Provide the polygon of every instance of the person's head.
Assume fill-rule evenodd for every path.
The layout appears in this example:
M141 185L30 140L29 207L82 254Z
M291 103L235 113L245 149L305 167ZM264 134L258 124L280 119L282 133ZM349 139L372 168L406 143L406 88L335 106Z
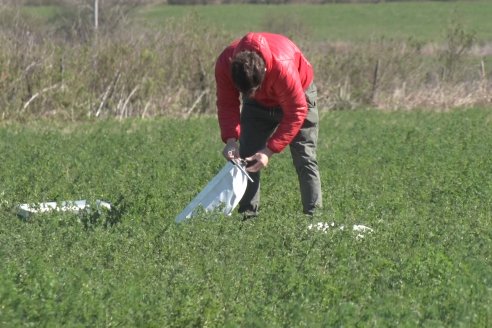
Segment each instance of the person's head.
M239 91L247 96L251 96L260 86L264 79L266 70L264 61L260 55L252 51L242 51L235 55L231 62L232 78L236 87L240 90Z

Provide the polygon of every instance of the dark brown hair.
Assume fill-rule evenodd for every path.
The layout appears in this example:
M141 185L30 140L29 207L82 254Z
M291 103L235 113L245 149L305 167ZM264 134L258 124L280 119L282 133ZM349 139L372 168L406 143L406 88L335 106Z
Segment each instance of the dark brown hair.
M249 97L261 84L265 75L265 63L261 56L255 52L251 51L241 51L232 59L231 64L232 78L236 87L240 90L239 91Z

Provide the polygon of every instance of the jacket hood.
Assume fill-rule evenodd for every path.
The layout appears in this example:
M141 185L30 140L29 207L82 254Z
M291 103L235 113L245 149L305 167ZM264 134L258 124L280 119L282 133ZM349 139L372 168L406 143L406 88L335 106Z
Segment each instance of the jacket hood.
M250 32L243 37L239 42L233 53L233 57L238 53L244 51L254 51L260 55L264 59L266 68L269 72L272 66L272 53L269 46L267 41L263 35L259 33Z

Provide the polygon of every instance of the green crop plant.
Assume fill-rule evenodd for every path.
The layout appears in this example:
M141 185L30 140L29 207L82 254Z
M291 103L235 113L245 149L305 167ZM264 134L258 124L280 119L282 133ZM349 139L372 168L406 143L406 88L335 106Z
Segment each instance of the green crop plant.
M173 219L224 165L216 118L110 120L62 124L54 122L6 123L0 124L0 151L2 155L0 179L0 326L224 326L314 327L329 326L463 326L486 327L491 320L492 180L492 116L489 110L473 109L438 113L426 111L384 113L375 110L330 112L321 114L319 157L325 206L319 216L308 219L301 212L297 182L288 152L274 156L262 176L262 207L258 220L242 222L238 214L227 217L214 213L202 213L178 225ZM47 213L21 220L14 212L17 204L80 199L105 200L114 205L110 212L97 214ZM374 229L358 239L350 228L359 223ZM330 226L325 232L307 228L321 221Z

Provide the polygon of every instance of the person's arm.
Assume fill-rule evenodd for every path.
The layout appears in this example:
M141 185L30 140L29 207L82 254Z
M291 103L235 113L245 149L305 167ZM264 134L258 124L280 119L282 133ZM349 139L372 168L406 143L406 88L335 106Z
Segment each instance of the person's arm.
M231 52L226 50L221 54L216 63L215 69L217 114L221 133L221 138L225 144L230 139L239 139L240 131L240 107L239 92L235 87L230 73L229 52Z
M232 54L231 48L227 48L219 57L216 63L215 72L217 104L217 112L220 130L221 132L221 138L226 145L223 150L223 155L227 160L239 157L239 147L237 141L239 139L240 131L240 107L239 92L235 87L231 77L229 59L230 54Z
M291 65L283 68L274 86L279 102L283 112L283 117L278 127L267 143L268 148L275 153L281 152L294 139L301 127L307 114L308 108L307 102L303 88L297 70Z

